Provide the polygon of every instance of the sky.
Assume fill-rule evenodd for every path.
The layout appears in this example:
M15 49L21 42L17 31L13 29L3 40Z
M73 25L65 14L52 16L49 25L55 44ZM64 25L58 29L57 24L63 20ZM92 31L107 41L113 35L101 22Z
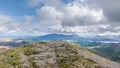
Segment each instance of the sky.
M20 35L24 34L29 35L27 34L41 35L51 33L70 34L75 34L80 35L84 34L89 35L89 34L108 35L119 35L120 33L120 0L0 0L0 35L8 35L12 34L12 35L16 34L20 34Z

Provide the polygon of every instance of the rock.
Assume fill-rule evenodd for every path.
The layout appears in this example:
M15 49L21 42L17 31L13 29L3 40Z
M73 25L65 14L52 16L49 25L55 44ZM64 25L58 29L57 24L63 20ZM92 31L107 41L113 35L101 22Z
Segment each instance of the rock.
M76 45L73 45L63 41L42 41L44 42L33 43L25 46L21 46L10 50L11 51L6 52L1 56L0 57L1 62L0 64L0 68L12 68L10 67L19 68L104 68L108 67L109 68L114 68L109 64L113 63L113 65L118 64L120 63L115 63L111 61L109 63L105 62L105 61L109 61L106 59L104 59L104 63L105 64L101 64L101 63L103 60L102 58L96 55L81 47ZM113 67L116 68L120 67L119 66L117 67Z

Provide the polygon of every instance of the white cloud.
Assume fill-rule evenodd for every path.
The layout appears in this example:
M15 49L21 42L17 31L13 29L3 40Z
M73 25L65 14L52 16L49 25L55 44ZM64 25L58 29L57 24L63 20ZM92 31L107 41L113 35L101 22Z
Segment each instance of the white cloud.
M57 9L49 6L45 6L40 9L37 9L37 14L39 18L38 18L40 21L44 20L42 21L46 21L46 20L50 22L58 21L62 16L62 13L56 10Z
M25 21L26 25L29 25L32 21L33 17L31 16L25 16Z
M34 16L26 16L24 17L25 21L21 22L17 21L11 17L4 15L0 15L0 32L3 33L27 33L25 34L30 33L40 34L43 33L67 33L86 34L91 33L89 34L95 33L102 34L106 34L111 33L111 34L115 33L119 33L119 26L115 26L115 23L113 27L111 24L111 21L105 16L105 12L104 12L103 8L98 8L97 10L95 6L95 8L91 8L87 1L88 0L74 0L74 1L69 3L65 3L60 0L26 0L28 1L28 5L30 8L34 8L37 7L35 11L36 11L36 15ZM40 6L42 2L43 5L44 3L44 6Z
M0 14L0 31L1 35L3 33L12 33L11 30L12 32L15 28L16 30L19 25L19 23L14 20L10 17L9 16ZM14 32L16 32L15 30Z
M53 5L52 1L44 0L46 1L40 1L39 3L41 2L47 4L41 8L37 9L36 12L37 16L35 18L40 22L38 23L40 28L43 29L49 33L49 32L52 33L59 33L57 32L66 33L87 33L91 32L89 33L95 32L97 33L99 28L106 28L104 27L99 27L97 26L96 28L96 25L100 25L104 24L100 21L103 20L104 20L104 16L101 9L97 10L91 9L84 5L85 6L81 5L84 3L78 3L78 0L71 3L66 4L62 4L64 3L60 2L60 0L56 0L54 5Z

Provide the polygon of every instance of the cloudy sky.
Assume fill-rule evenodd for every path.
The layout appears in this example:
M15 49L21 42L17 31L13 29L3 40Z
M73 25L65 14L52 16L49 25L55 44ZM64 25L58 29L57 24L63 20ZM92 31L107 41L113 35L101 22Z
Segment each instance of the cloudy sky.
M120 0L0 0L0 34L38 34L55 33L78 34L95 34L108 35L110 34L115 35L119 35L120 33Z

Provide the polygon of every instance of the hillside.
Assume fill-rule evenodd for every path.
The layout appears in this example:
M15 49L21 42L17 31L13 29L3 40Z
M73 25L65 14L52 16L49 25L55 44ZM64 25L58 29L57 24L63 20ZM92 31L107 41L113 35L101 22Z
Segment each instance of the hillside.
M119 62L120 64L120 43L104 43L98 46L93 46L93 48L90 48L91 51L97 54L98 54L103 57L107 58L116 62Z
M0 58L0 68L119 68L120 66L120 64L103 58L94 54L83 48L79 46L70 44L66 42L62 41L43 41L45 42L32 43L28 45L22 46L8 50L1 55Z
M5 46L0 46L0 54L4 53L5 51L11 49L13 47Z

